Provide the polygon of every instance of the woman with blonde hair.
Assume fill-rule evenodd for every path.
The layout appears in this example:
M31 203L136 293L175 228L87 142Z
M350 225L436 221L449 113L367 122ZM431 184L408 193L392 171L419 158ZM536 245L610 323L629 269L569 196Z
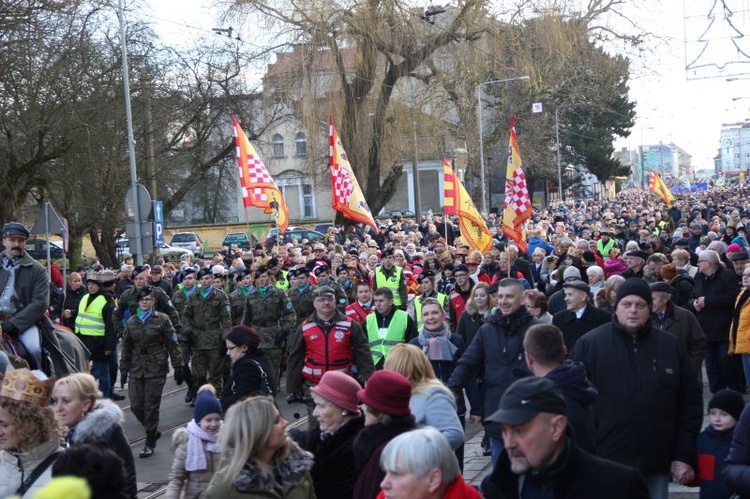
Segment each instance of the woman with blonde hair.
M303 450L286 435L287 422L280 414L270 397L256 396L239 401L227 411L219 441L223 466L213 477L206 491L206 498L220 499L266 497L290 499L311 499L315 497L310 471L313 465L313 454Z
M124 416L118 405L108 399L103 399L96 379L88 373L75 373L62 378L56 382L52 391L52 403L60 425L65 429L64 446L68 447L101 440L121 458L126 474L126 488L124 492L130 497L137 497L136 471L133 454L126 435L122 427Z

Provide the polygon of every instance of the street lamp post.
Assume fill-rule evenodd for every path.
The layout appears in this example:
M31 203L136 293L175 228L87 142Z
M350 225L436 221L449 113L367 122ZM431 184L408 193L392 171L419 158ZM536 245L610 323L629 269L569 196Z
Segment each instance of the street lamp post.
M487 215L487 198L485 178L485 170L483 148L483 130L482 113L481 90L483 85L489 85L520 81L527 81L531 78L528 76L519 76L521 77L516 77L493 80L483 82L477 85L477 104L480 153L480 171L481 193L481 198L482 213Z

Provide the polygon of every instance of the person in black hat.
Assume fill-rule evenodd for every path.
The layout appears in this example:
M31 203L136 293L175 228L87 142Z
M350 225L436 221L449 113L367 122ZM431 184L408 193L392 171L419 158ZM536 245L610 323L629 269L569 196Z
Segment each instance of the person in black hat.
M565 400L553 382L544 378L529 377L518 380L509 387L501 399L498 410L486 419L502 426L506 450L501 456L491 474L482 481L481 489L485 497L519 498L524 497L547 497L546 490L554 497L628 499L649 498L648 489L640 473L635 469L593 456L578 447L574 435L567 427L566 405Z
M356 301L356 286L349 273L349 266L342 264L336 268L336 282L341 288L345 294L347 299L347 307Z
M652 497L666 498L670 473L676 483L686 484L692 480L694 473L690 465L695 459L695 438L700 428L703 410L701 389L687 353L675 336L659 331L651 325L652 291L644 279L632 278L622 283L617 291L612 322L599 327L580 338L571 352L569 358L583 363L588 370L590 379L600 392L594 406L597 425L597 455L626 465L638 467L645 477Z
M27 361L32 369L43 369L52 374L47 367L42 365L42 340L40 327L45 327L50 322L46 319L45 314L50 304L50 281L46 269L26 252L26 242L30 234L27 228L19 222L5 223L2 229L2 238L4 250L0 259L0 320L3 332L7 334L15 341L20 341L28 352Z
M381 258L381 264L376 267L371 279L373 289L377 289L383 287L388 287L393 292L393 302L396 307L402 310L406 310L408 299L406 281L402 267L395 266L394 251L391 247L383 251Z
M629 268L620 275L624 278L627 279L635 277L642 278L644 275L644 269L648 256L644 251L638 250L633 250L625 253L624 259Z
M196 270L192 267L188 267L182 271L182 277L181 282L177 283L175 291L172 298L173 305L180 315L182 315L188 300L192 294L198 290L196 275ZM187 389L185 396L185 403L192 403L196 395L197 388L193 383L192 372L190 369L190 363L192 359L192 347L188 337L181 330L178 338L181 349L183 364L183 372Z
M612 316L605 311L597 308L591 304L590 286L581 280L564 281L563 288L564 298L566 309L553 314L552 324L556 326L562 331L566 348L570 351L580 337L597 327L610 322Z
M236 325L240 324L244 313L244 306L245 300L249 293L256 289L253 285L255 278L254 273L248 269L243 267L235 272L235 289L230 295L230 302L232 310L231 315L232 325Z
M317 278L317 286L319 287L326 286L332 288L336 294L336 307L343 313L349 302L346 294L342 287L333 278L329 267L325 264L321 263L316 266L314 271Z
M309 270L305 267L299 267L290 271L292 278L292 286L287 294L294 308L296 315L296 320L294 328L295 332L304 320L314 312L313 299L313 293L315 286L310 282L309 275Z
M464 264L460 264L455 266L453 273L453 277L455 281L455 285L451 291L449 296L450 306L450 310L448 314L448 319L451 331L456 330L458 320L465 309L468 300L475 283L470 275L468 266Z
M652 315L652 325L658 329L671 333L681 342L687 351L693 365L694 372L701 379L703 361L707 347L706 339L701 326L694 314L674 304L673 299L674 288L662 281L650 284L653 302Z

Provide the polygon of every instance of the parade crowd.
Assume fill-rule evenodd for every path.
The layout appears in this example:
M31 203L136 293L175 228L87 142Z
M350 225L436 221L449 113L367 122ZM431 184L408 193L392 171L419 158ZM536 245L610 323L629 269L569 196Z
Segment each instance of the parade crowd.
M564 202L536 211L525 227L528 241L507 240L495 215L487 217L495 246L483 253L466 246L455 221L438 216L381 220L379 231L367 226L332 227L323 242L277 242L275 236L253 248L228 247L206 259L184 256L181 261L137 265L125 254L120 269L105 269L95 260L68 275L67 284L24 252L29 231L18 221L4 224L0 276L0 319L5 344L0 359L0 496L134 498L137 492L135 460L123 429L117 382L127 391L132 412L144 429L145 441L138 459L166 451L173 457L166 498L222 498L427 499L438 498L667 498L669 482L699 488L701 499L750 497L750 413L744 401L750 381L750 189L738 187L681 194L671 207L644 190L624 190L610 201ZM187 388L184 402L194 408L194 418L165 445L159 430L160 402L168 376ZM90 363L83 372L60 373L49 359L45 333L51 327L74 334L86 348ZM494 465L477 489L462 479L466 424L484 427L483 449ZM274 399L283 384L287 403L306 407L308 424L290 430Z

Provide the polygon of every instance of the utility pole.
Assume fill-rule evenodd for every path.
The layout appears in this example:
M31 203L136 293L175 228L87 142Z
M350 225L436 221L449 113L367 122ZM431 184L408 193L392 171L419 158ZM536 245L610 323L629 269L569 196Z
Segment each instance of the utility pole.
M416 126L416 122L413 120L413 168L414 190L415 214L415 219L419 224L421 220L421 207L420 186L419 169L418 148Z
M564 195L562 185L562 171L561 160L560 147L559 124L559 115L557 107L555 111L556 143L556 156L558 175L558 190L560 201L564 201Z

